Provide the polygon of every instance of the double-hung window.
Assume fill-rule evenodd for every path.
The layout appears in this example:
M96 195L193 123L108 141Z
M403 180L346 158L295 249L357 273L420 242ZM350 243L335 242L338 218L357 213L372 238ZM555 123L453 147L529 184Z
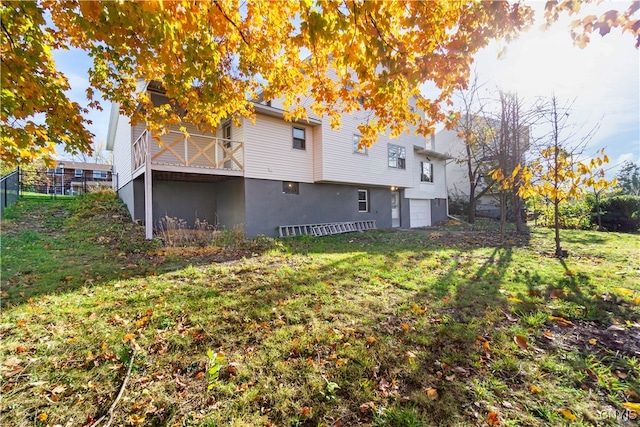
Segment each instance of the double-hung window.
M358 189L358 211L361 212L369 212L369 191L367 190L362 189Z
M406 152L405 147L401 146L390 144L388 146L388 166L393 168L402 169L406 169Z
M105 171L93 171L93 178L96 179L106 179L107 177L107 172Z
M358 135L354 135L353 138L353 152L356 153L363 154L367 154L367 147L363 146L364 147L360 147L360 142L362 138L362 137Z
M421 162L421 174L420 178L421 182L426 182L433 183L433 164L430 162Z
M83 174L83 170L81 169L75 169L74 177L77 178L82 178Z
M305 130L304 128L293 127L293 148L305 150L306 147Z

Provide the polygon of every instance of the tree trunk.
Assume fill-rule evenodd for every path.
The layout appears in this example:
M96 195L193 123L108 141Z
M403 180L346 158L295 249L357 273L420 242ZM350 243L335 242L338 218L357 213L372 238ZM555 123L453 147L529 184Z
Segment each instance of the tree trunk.
M559 228L560 230L559 221L559 200L556 198L554 201L554 217L555 235L556 257L563 258L564 256L562 249L560 245L560 235Z
M523 222L522 214L522 210L523 202L522 198L517 195L514 189L513 201L515 221L517 233L521 234L525 232L525 226Z
M601 222L601 215L599 199L599 195L596 191L595 195L596 209L597 213L598 231L603 231L602 225Z
M500 190L500 243L504 243L506 232L507 212L507 199L505 190Z
M475 185L471 185L470 187L469 202L468 221L470 224L474 224L476 219L476 209L477 201L475 195Z

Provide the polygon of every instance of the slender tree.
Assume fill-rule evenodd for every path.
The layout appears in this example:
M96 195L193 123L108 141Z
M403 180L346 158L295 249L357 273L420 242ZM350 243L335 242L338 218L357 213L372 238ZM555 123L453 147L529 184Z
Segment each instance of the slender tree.
M462 108L459 119L454 129L458 132L458 136L463 140L464 145L461 158L455 161L465 164L468 183L468 223L474 224L476 219L477 202L494 187L495 181L485 180L493 165L491 152L488 148L486 123L481 114L482 109L480 97L480 90L482 85L478 83L477 73L467 89L459 92L458 97L461 103Z
M572 103L560 105L557 96L552 96L547 106L540 109L541 114L547 122L550 128L549 132L537 142L535 148L536 158L524 173L528 178L520 190L520 195L526 198L538 194L553 204L554 218L555 244L555 255L560 258L566 256L566 252L561 248L560 231L560 205L583 195L586 188L591 187L597 190L609 187L612 183L600 178L601 173L597 169L610 161L602 149L600 155L585 163L579 160L583 153L586 146L592 139L598 128L597 125L581 136L576 125L569 122Z

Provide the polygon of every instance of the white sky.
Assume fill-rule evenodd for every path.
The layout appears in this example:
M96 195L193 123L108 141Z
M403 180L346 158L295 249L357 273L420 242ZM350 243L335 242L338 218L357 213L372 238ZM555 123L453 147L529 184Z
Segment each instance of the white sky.
M563 101L575 100L572 121L588 130L599 121L601 126L590 145L590 155L604 147L611 160L608 173L611 178L617 171L617 166L625 160L631 160L640 164L640 51L635 49L633 37L616 30L604 37L594 34L590 43L584 50L573 46L569 31L570 18L565 16L548 30L541 31L542 19L538 18L530 30L508 45L503 60L497 60L497 53L501 45L495 42L477 55L475 66L481 82L485 82L487 88L500 88L504 90L517 92L521 98L528 99L555 94ZM59 68L68 77L72 88L69 97L85 106L84 92L88 84L87 72L92 62L82 51L55 52L55 58ZM89 127L97 141L106 141L110 104L103 102L103 112L93 111L87 116L94 123ZM581 12L581 16L613 9L622 10L629 6L629 1L606 2L596 7L590 6ZM544 1L528 2L540 11L544 7Z
M605 148L610 160L607 175L611 179L617 172L619 164L629 159L640 164L640 52L634 46L634 38L629 34L614 30L603 38L598 34L591 35L591 41L583 50L574 46L569 31L571 17L565 16L545 32L540 28L542 21L540 12L532 28L508 45L503 60L497 60L498 43L493 43L477 55L475 64L480 82L486 82L486 87L517 92L520 97L531 101L538 97L548 97L554 94L560 99L560 106L575 100L570 121L586 132L599 122L600 128L590 143L584 157L592 156L598 149ZM586 8L579 15L598 14L611 9L623 10L629 6L630 1L616 1ZM544 2L529 2L539 10L543 8Z

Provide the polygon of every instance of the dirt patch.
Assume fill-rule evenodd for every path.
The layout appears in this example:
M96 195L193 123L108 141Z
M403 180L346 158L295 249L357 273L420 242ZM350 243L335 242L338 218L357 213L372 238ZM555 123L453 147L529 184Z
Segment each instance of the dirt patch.
M582 353L593 354L599 357L623 356L640 358L640 324L634 324L629 328L616 325L607 327L591 322L575 322L573 326L563 327L556 324L549 325L547 331L550 335L543 335L538 341L538 345L542 348L557 351L578 351Z

